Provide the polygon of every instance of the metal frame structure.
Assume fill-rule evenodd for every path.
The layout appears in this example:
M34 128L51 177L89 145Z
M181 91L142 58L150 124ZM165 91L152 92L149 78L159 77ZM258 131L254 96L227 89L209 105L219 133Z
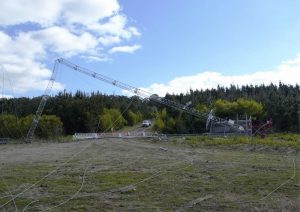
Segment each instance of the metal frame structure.
M223 124L223 122L213 122L209 123L209 133L207 133L211 136L218 136L222 135L223 136L240 135L252 136L253 135L253 131L252 120L251 115L248 119L247 114L245 118L246 119L239 119L237 116L236 120L234 120L228 119L227 123L232 124L234 123L243 127L244 129L244 131L240 131L239 133L234 132L233 130L226 125Z
M240 125L235 123L233 124L228 122L228 120L224 119L214 116L213 111L207 114L194 109L176 102L160 97L156 94L152 94L148 92L108 77L87 69L77 65L63 58L60 58L55 61L51 77L47 87L42 97L42 99L37 110L32 123L26 137L26 142L29 142L32 138L37 127L42 113L44 109L46 103L53 86L57 74L58 66L61 64L69 68L74 71L76 71L91 77L128 91L142 98L170 107L187 113L198 118L207 120L206 128L211 123L221 123L225 126L229 127L232 131L240 133L245 131L244 127Z
M268 120L264 123L256 125L253 126L253 135L260 135L262 139L263 138L266 136L269 131L271 131L273 124L272 119Z
M58 67L59 62L60 61L56 60L53 68L51 77L44 93L40 102L37 110L35 114L31 125L27 133L27 135L25 139L25 142L29 142L32 138L38 125L40 118L46 104L49 97L49 95L51 91L56 78Z

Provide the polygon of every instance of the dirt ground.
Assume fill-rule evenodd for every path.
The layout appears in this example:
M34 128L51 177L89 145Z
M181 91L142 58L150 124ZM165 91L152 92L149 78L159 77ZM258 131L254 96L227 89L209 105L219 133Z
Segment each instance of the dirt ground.
M300 160L299 153L263 152L224 149L215 147L194 148L176 143L172 140L162 141L151 139L104 139L100 140L88 140L76 142L51 143L11 144L0 146L0 211L146 211L242 211L300 211Z

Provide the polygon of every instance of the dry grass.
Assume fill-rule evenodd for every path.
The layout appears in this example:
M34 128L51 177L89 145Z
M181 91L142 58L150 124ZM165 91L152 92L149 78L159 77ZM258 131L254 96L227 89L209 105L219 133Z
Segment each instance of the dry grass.
M15 207L8 192L9 191L16 195L20 194L15 200L18 210L36 211L49 209L53 207L53 211L109 211L113 210L124 211L154 211L158 210L167 211L181 210L210 211L234 211L239 210L254 211L267 210L300 211L299 153L295 152L289 154L277 151L259 152L240 149L226 149L216 147L193 147L179 144L186 142L180 140L174 141L136 140L107 139L107 140L88 141L61 143L41 143L5 145L0 146L0 158L1 162L0 173L0 197L1 211L13 211ZM293 161L295 161L295 177L267 198L262 199L278 186L293 176L294 170ZM48 174L47 178L40 180ZM30 186L37 181L36 185Z

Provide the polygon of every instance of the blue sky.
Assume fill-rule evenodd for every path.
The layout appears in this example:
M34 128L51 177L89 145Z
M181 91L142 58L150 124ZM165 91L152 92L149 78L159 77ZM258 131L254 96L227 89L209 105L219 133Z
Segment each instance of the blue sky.
M250 1L242 0L121 0L60 0L50 1L42 0L37 4L29 0L18 0L14 1L2 1L0 5L5 11L0 17L0 57L1 68L5 78L9 78L14 83L2 82L3 95L34 96L43 94L55 57L63 57L73 62L108 76L159 95L167 93L184 93L189 89L203 89L234 84L240 85L247 84L276 83L280 80L285 83L295 84L300 82L300 46L299 42L300 32L300 1L294 0L254 0ZM53 93L63 89L70 91L80 89L88 92L96 90L110 94L127 94L119 89L61 67Z

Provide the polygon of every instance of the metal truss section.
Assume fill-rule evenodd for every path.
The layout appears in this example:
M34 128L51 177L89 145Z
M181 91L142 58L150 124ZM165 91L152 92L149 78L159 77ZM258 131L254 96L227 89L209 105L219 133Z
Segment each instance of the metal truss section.
M56 60L53 69L51 78L45 91L36 113L31 126L27 134L26 141L30 141L31 140L38 125L41 115L43 111L48 98L53 86L56 77L59 64L65 65L67 67L73 70L81 73L104 82L120 88L124 90L128 91L142 98L151 100L152 101L184 112L201 119L207 120L206 127L211 123L216 122L228 127L234 131L242 134L246 130L242 126L234 123L229 122L228 120L219 118L214 116L212 112L208 113L204 113L189 107L190 102L185 105L160 97L156 94L152 94L148 92L116 80L111 78L89 70L85 68L81 67L62 58Z

